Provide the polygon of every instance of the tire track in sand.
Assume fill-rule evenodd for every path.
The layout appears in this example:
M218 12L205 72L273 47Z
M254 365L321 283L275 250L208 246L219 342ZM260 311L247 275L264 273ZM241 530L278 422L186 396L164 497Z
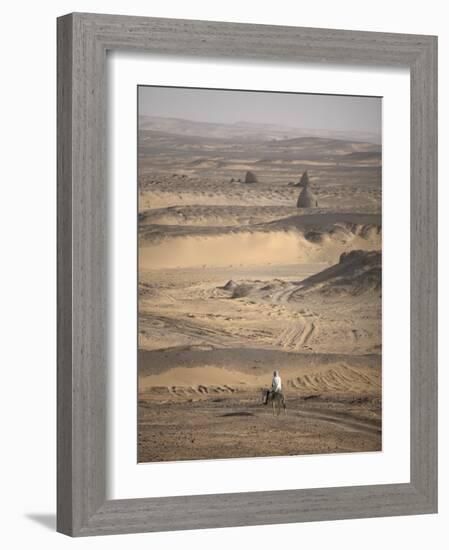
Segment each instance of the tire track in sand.
M358 419L351 418L346 415L335 413L316 411L310 411L302 410L304 411L297 412L296 415L307 420L314 420L321 422L329 423L345 429L351 431L369 434L381 434L381 425L375 420L364 419L356 418Z

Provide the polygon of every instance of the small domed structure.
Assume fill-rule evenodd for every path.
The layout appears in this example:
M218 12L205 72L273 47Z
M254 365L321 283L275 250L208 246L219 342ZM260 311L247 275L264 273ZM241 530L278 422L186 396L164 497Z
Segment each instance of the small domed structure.
M297 208L309 208L318 207L318 202L316 197L309 188L308 185L301 190L297 202Z
M257 177L256 176L253 172L247 170L245 178L244 183L257 183L258 181Z

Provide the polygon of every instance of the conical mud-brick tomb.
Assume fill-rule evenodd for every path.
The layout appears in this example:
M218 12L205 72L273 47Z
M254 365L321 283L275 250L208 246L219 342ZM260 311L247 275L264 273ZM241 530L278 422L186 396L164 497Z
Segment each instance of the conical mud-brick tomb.
M309 208L318 207L318 203L317 198L311 190L310 191L309 184L310 186L308 175L306 170L300 179L299 185L302 185L302 189L299 195L297 202L297 208Z
M309 184L309 179L307 170L305 170L302 175L299 181L296 185L299 187L307 187Z
M258 181L257 177L256 176L253 172L247 170L245 178L244 183L257 183Z

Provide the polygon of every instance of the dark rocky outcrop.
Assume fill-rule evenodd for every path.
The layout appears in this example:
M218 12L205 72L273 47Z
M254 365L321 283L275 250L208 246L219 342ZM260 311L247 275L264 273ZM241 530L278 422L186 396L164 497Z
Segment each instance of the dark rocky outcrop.
M304 293L313 292L317 292L328 295L351 295L355 296L369 292L380 292L381 288L381 283L382 261L381 252L375 251L354 250L349 252L341 254L338 263L304 280L300 284L301 289Z

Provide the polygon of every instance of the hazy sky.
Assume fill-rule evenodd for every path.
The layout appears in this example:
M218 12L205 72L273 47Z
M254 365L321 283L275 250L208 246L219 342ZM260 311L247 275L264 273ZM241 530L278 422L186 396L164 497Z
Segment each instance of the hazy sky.
M197 121L227 123L242 121L262 123L271 123L301 128L345 131L368 132L381 136L381 99L377 97L367 97L266 92L199 89L139 86L139 114L144 115L181 118Z

